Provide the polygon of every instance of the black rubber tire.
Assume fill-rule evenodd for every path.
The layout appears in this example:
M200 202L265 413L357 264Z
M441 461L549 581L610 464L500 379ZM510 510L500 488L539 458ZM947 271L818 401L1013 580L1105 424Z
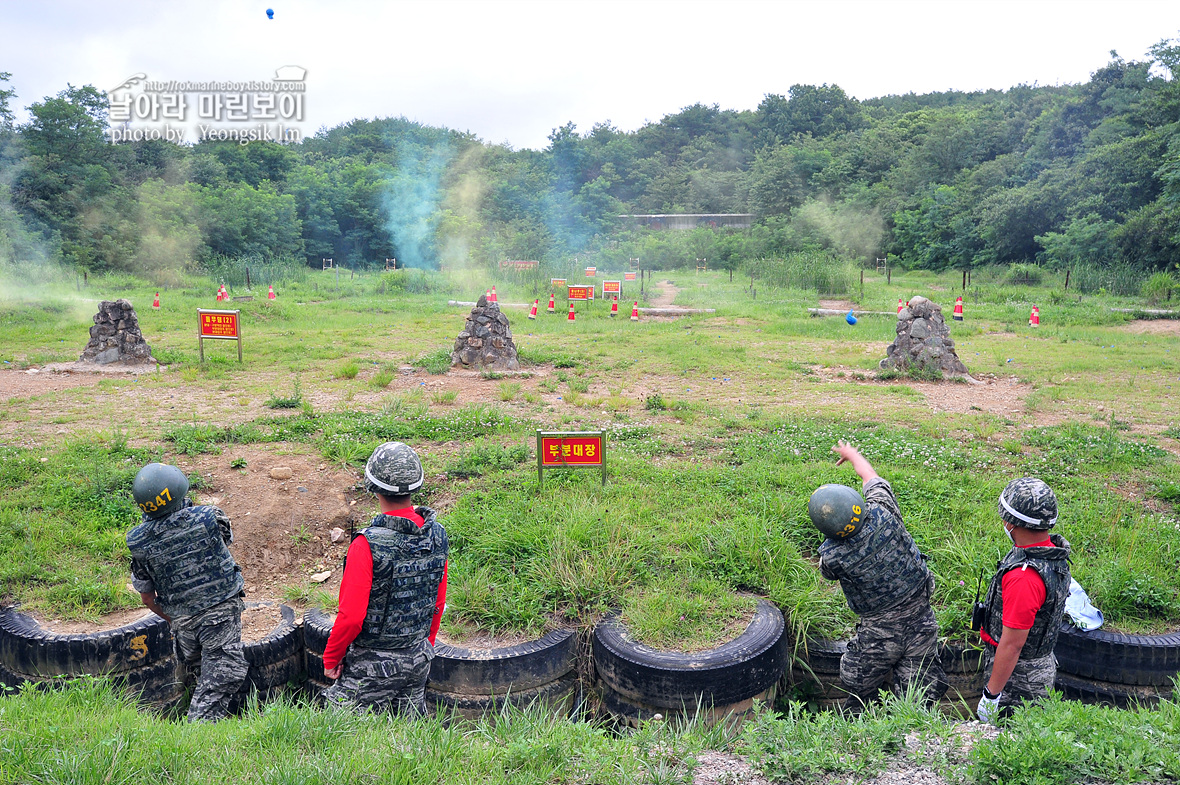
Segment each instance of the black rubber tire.
M285 691L289 685L302 679L305 674L303 628L295 623L295 610L284 604L279 604L281 621L270 634L261 640L243 645L243 653L249 666L248 674L237 696L231 703L231 711L236 712L244 706L250 693L257 693L260 701L265 701ZM271 604L266 602L247 602L247 608Z
M1102 704L1125 708L1138 704L1148 706L1156 705L1160 700L1171 696L1171 687L1163 688L1149 685L1143 686L1128 685L1085 678L1062 672L1058 670L1054 687L1061 692L1066 699L1092 704Z
M125 672L155 663L173 655L172 637L168 622L152 613L128 625L91 633L69 634L54 634L45 630L31 617L10 607L0 609L0 663L14 673L38 677L92 675L98 676Z
M943 645L941 652L941 659L948 683L948 691L943 700L953 701L978 699L982 693L982 689L985 685L985 675L983 653L982 649L957 643L948 643Z
M302 624L304 659L304 670L307 680L307 687L312 696L316 696L333 683L324 676L322 656L334 621L327 613L319 609L313 608L305 611Z
M155 663L109 676L115 684L145 705L157 708L165 708L175 703L184 694L183 673L174 657L169 657ZM6 689L0 689L0 695L9 690L15 690L25 683L31 684L38 689L51 689L63 687L78 678L85 678L89 675L39 677L20 675L0 665L0 683Z
M599 680L617 695L638 705L690 710L700 704L706 707L723 706L740 702L765 692L775 686L782 677L789 661L788 642L783 614L772 603L759 599L753 619L743 633L737 638L711 650L689 653L659 651L635 642L616 616L606 617L594 630L592 652Z
M1092 680L1132 686L1151 686L1170 687L1174 678L1180 673L1180 633L1152 636L1115 633L1101 629L1087 632L1063 623L1054 652L1057 658L1059 672Z
M847 696L847 692L840 683L839 672L840 661L847 647L847 642L823 638L805 638L792 651L791 667L786 672L779 694L785 699L804 702L816 709L839 707Z
M506 704L521 709L539 702L551 707L559 716L568 717L573 711L578 682L575 676L568 674L538 687L521 690L512 690L500 695L486 695L464 694L435 690L428 683L426 691L426 703L438 714L454 713L469 719L476 719L487 714L501 712Z
M574 630L555 630L538 639L517 645L479 651L440 642L436 648L427 688L443 693L472 696L502 695L508 692L516 693L537 688L550 683L574 670L576 638Z
M657 716L668 717L669 709L662 707L637 704L634 700L620 695L605 685L600 688L601 706L615 722L637 728L640 722L653 719ZM702 719L707 723L749 717L754 711L754 698L763 700L768 704L774 704L777 692L777 686L772 686L768 691L733 704L706 706L702 703L701 707ZM684 707L688 716L692 716L696 713L697 705ZM832 702L835 708L839 707L843 700ZM679 715L680 708L673 710Z

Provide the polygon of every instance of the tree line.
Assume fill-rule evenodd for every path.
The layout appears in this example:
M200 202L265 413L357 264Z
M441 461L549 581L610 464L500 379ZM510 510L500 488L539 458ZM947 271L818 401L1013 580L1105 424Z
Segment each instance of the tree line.
M582 133L571 123L553 130L545 150L518 150L481 141L474 135L393 118L354 120L291 144L204 141L187 147L157 140L108 144L108 97L92 86L72 87L28 105L28 121L16 124L8 73L0 73L0 265L49 259L86 271L133 271L158 277L230 260L318 265L325 256L353 269L383 265L388 258L419 267L496 263L508 259L537 259L560 264L581 256L606 266L638 257L649 267L676 267L704 258L723 270L759 258L818 252L866 263L886 255L910 267L943 270L994 264L1131 266L1146 271L1167 269L1180 259L1180 41L1164 40L1139 62L1115 54L1082 85L1020 85L1004 90L897 95L857 101L836 85L793 85L786 95L767 95L754 111L696 104L628 133L605 121ZM659 232L619 217L637 213L753 213L752 228Z

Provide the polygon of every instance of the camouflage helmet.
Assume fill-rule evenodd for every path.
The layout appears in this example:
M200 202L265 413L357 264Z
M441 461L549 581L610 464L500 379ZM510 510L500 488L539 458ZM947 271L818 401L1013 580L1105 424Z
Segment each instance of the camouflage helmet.
M158 463L149 463L139 471L133 481L132 492L134 500L143 512L150 517L163 517L181 508L189 488L189 482L185 474L175 466Z
M999 497L998 510L1000 517L1006 522L1018 527L1034 530L1048 530L1056 524L1058 513L1058 504L1054 493L1050 487L1040 479L1029 477L1023 477L1010 481Z
M387 442L376 448L368 460L365 469L366 490L386 496L402 496L407 495L421 487L424 481L424 471L420 460L413 449L401 442Z
M840 484L826 484L818 488L811 496L808 503L808 512L814 526L829 539L844 539L856 531L864 517L865 503L860 494L850 487Z

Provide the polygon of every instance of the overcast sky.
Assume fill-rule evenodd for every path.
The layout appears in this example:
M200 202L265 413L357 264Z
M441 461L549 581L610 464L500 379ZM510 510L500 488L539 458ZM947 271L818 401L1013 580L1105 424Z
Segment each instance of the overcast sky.
M272 78L276 67L297 64L307 69L305 132L363 117L402 116L425 124L445 126L518 148L542 148L553 128L572 120L583 133L604 120L628 131L696 102L738 109L754 109L766 93L785 94L794 83L836 83L857 99L897 93L1005 88L1022 83L1077 83L1108 61L1111 48L1127 59L1142 59L1151 44L1180 35L1180 4L1175 0L930 2L738 2L570 1L526 2L310 2L305 0L168 2L27 2L0 0L0 71L11 71L19 108L63 89L67 83L112 89L137 71L154 80L239 80Z

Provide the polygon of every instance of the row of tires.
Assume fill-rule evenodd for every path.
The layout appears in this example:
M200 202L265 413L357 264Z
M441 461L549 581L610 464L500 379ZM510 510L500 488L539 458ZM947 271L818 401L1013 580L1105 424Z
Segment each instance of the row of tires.
M608 616L586 637L564 629L519 645L477 650L439 643L431 669L426 698L437 710L473 717L501 709L506 704L521 706L538 702L567 715L583 707L582 685L593 684L602 711L620 721L633 724L652 715L701 710L719 716L746 713L756 700L771 701L782 691L822 709L844 701L838 673L845 642L809 638L791 646L783 613L770 603L760 600L750 624L739 637L712 650L690 653L658 651L635 641L617 616ZM169 626L153 613L120 628L87 634L61 635L45 631L32 617L11 608L0 610L0 685L15 688L26 682L51 683L57 677L113 675L145 703L166 709L183 702L187 674L174 656ZM1132 636L1100 631L1086 633L1063 627L1056 651L1059 663L1058 687L1067 698L1125 706L1134 701L1150 703L1171 694L1172 680L1180 670L1180 636ZM306 689L315 695L327 687L322 658L332 619L318 610L307 611L300 625L290 607L282 605L280 623L266 638L243 646L250 670L236 703L242 706L251 693L264 701L285 690ZM965 715L973 711L985 683L980 650L946 645L940 654L951 686L943 702L946 711Z

